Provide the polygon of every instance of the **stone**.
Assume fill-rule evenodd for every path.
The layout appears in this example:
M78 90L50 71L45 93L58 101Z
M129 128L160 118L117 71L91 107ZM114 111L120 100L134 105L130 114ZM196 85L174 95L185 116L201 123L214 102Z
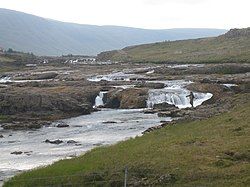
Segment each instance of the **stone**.
M167 110L179 109L175 106L170 104L169 104L165 102L164 103L156 104L154 105L154 109Z
M3 129L14 130L24 130L37 129L41 128L43 124L39 122L27 122L23 121L25 122L18 122L6 123L2 124Z
M107 93L107 102L105 106L105 107L112 108L131 109L142 108L146 108L147 106L146 101L148 97L148 89L142 88L127 88L129 89L121 90L113 90Z
M20 155L24 152L21 151L13 151L15 152L11 152L11 154Z
M77 142L73 140L69 140L68 139L67 144L73 144L77 143Z
M159 183L164 183L164 184L168 183L172 183L176 181L177 179L175 174L167 174L160 176L160 178L158 180Z
M118 122L113 121L106 121L101 123L106 124L114 124Z
M61 128L65 128L70 126L66 123L64 122L59 122L59 125L58 123L56 127Z
M63 141L58 139L53 141L47 139L46 138L45 143L55 144L59 144L63 143Z
M160 83L148 82L143 82L139 83L135 86L139 88L144 88L157 89L161 89L165 87L165 84L164 83Z
M158 113L158 117L174 117L172 118L176 117L180 117L183 115L180 114L180 110L178 109L176 110L175 110L160 112Z

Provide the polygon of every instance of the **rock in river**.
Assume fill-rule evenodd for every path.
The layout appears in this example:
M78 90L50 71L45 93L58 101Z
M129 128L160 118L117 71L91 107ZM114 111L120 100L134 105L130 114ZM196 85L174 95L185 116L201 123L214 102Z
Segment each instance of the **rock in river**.
M58 128L62 128L69 127L69 125L67 123L63 122L59 122L57 125Z
M46 143L55 144L59 144L63 143L63 141L58 139L56 140L50 140L46 139L45 142Z
M69 140L68 139L67 144L73 144L77 143L77 142L73 140Z
M23 121L25 122L18 122L6 123L2 124L2 128L6 129L17 130L22 130L37 129L41 128L44 124L44 122L29 122Z
M120 90L113 90L107 93L107 102L105 106L105 107L112 108L130 109L139 108L146 108L147 106L146 101L148 97L148 89L142 88L128 88L130 89Z
M21 151L13 151L15 152L11 152L11 154L20 155L24 152Z

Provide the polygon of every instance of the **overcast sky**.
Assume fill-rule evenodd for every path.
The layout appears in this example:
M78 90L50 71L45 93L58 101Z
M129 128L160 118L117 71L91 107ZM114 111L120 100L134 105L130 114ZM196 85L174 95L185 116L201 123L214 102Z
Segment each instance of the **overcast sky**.
M62 21L85 24L100 25L116 25L155 29L172 28L223 28L227 29L232 28L241 28L250 26L250 0L0 0L0 7L10 9L16 10L44 17Z

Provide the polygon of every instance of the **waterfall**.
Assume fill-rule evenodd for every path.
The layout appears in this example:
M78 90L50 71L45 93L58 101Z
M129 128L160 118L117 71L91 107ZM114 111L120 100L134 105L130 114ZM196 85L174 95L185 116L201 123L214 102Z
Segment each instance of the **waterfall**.
M153 107L155 104L166 103L173 105L174 105L179 108L184 108L191 107L190 101L189 97L187 97L190 93L190 91L179 85L172 85L170 86L168 88L168 86L162 89L157 89L151 90L150 89L148 98L147 103L148 108L153 108ZM203 102L209 99L214 95L210 93L204 93L194 92L194 107L201 105Z
M94 107L96 108L97 107L104 106L104 102L103 98L104 100L104 95L108 92L101 91L98 96L97 95L95 99L95 103Z

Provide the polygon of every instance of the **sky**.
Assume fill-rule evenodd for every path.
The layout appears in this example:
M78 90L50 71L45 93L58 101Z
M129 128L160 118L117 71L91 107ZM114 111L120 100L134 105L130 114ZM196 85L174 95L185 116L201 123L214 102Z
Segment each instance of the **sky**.
M181 28L218 28L225 29L250 27L250 0L0 0L0 8L5 8L24 12L47 18L53 19L61 21L95 25L114 25L135 27L139 28L156 29Z

